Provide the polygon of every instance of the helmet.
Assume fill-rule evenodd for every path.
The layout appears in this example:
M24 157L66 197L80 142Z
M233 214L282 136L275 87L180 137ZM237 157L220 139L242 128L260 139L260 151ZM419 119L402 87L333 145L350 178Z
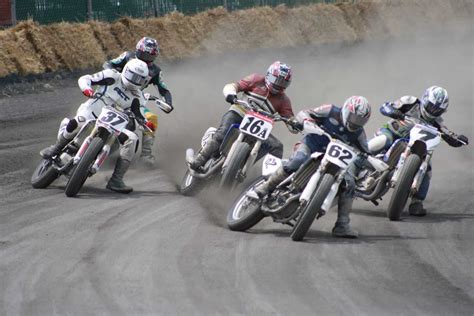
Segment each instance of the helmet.
M148 63L153 62L155 59L159 54L159 47L158 43L155 39L148 37L144 37L137 43L136 48L136 57L139 59Z
M277 61L270 65L267 71L265 78L265 84L266 86L272 94L276 94L282 92L289 86L291 82L292 72L291 67L278 61Z
M125 87L130 90L138 90L142 88L146 82L149 74L148 67L146 63L138 59L134 58L127 62L122 71L121 76L122 82Z
M371 114L371 108L368 101L365 97L361 96L352 96L346 100L342 108L342 118L343 124L349 132L354 132L358 129L363 127L369 119Z
M422 118L429 120L432 120L440 116L445 112L446 112L449 105L449 100L447 91L443 88L438 86L430 86L424 93L421 99L420 109Z

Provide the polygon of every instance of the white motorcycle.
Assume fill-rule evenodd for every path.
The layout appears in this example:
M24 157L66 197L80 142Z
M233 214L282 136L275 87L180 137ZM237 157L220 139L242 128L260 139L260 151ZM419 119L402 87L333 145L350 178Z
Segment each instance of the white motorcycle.
M324 130L313 122L305 121L303 132L309 134L326 135L330 140L325 153L317 152L312 154L310 159L303 164L299 169L284 180L266 197L262 200L257 200L248 196L247 193L255 186L261 183L283 163L275 157L267 155L263 164L263 176L258 179L239 196L228 212L227 223L231 230L244 231L254 226L266 216L271 216L275 222L289 225L293 227L291 238L296 241L302 240L312 224L315 218L320 218L332 207L340 185L349 166L357 157L358 151ZM380 168L384 167L384 162L371 156L366 156L370 163Z

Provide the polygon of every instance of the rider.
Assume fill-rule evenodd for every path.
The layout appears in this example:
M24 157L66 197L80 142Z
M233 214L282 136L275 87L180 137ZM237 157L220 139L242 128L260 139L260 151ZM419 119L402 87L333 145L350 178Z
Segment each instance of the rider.
M159 54L159 47L158 43L155 39L148 37L144 37L138 41L135 51L128 51L124 52L118 57L109 61L106 61L103 65L103 69L115 69L120 72L122 71L124 66L130 59L137 58L147 63L149 72L149 77L143 88L144 90L151 83L157 87L158 91L164 98L166 103L172 106L172 98L171 94L163 80L163 73L160 67L155 64L154 61ZM155 138L155 133L158 123L158 118L156 114L151 112L147 107L143 107L144 115L149 123L148 127L152 130L144 130L143 132L141 157L146 164L151 167L155 162L155 158L152 151Z
M144 105L146 101L141 90L148 77L148 68L145 62L135 58L126 63L121 74L114 69L107 69L91 75L85 75L79 78L78 84L84 95L91 98L80 105L74 118L70 119L66 118L62 121L58 135L58 139L56 143L40 152L42 157L48 159L58 154L75 136L79 131L83 124L90 120L96 119L100 114L104 105L117 105L124 109L130 108L137 119L146 122L140 111L140 105ZM122 131L125 135L119 137L119 141L121 145L120 151L120 155L117 160L114 171L106 187L111 190L122 193L129 193L133 191L133 188L126 186L123 180L124 175L127 171L135 153L138 142L138 136L132 131L126 129ZM92 89L93 84L99 86L96 90Z
M380 111L382 114L391 118L384 126L377 131L376 136L369 141L369 148L372 153L377 153L388 149L396 139L409 137L409 132L414 125L405 120L405 116L413 117L418 119L422 119L442 132L442 137L451 147L459 147L464 144L468 145L468 138L463 135L458 135L449 131L443 123L442 114L447 111L449 104L448 92L444 88L437 86L430 86L424 93L421 99L414 96L404 96L393 102L386 102L381 106ZM415 216L426 216L426 210L423 206L423 202L427 196L432 172L430 163L427 173L422 182L418 191L411 201L409 208L409 214Z
M371 114L371 108L366 98L362 96L352 96L346 100L342 108L335 105L329 104L323 105L316 108L302 111L297 114L297 119L301 123L307 120L315 123L323 127L330 132L337 135L346 141L350 145L355 147L365 153L368 153L367 140L365 132L363 127L369 119ZM300 167L304 162L308 160L313 152L325 152L326 148L329 143L328 137L315 134L308 134L299 142L295 145L295 149L287 162L286 162L264 182L247 193L248 196L255 199L261 199L274 190L277 185ZM332 231L333 236L337 237L352 238L357 238L358 233L351 229L349 214L351 212L354 195L355 185L355 181L354 176L358 168L355 164L351 164L345 178L346 184L343 192L339 195L337 220Z
M235 83L230 83L224 86L223 93L227 102L231 104L230 108L223 116L219 127L216 132L200 151L190 164L191 168L196 171L201 171L207 160L215 154L219 148L229 128L234 124L238 124L242 121L245 111L242 107L234 103L238 100L237 93L243 92L248 101L256 105L261 109L271 113L278 112L281 116L289 118L294 116L290 100L285 93L285 89L290 85L292 77L292 71L290 66L279 61L275 61L269 67L265 76L255 73L248 76ZM283 145L275 136L271 135L262 145L262 148L257 158L258 160L264 153L269 152L275 156L281 158L283 154ZM288 127L292 133L297 131L291 126L297 122L294 119L289 122Z

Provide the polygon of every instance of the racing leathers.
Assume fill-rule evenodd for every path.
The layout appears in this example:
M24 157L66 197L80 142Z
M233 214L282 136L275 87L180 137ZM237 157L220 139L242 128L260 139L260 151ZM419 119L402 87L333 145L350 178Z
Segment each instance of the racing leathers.
M143 130L142 147L141 156L148 166L154 166L155 158L152 151L154 143L156 129L158 125L158 115L150 111L147 107L143 106L141 110L148 121L153 124L151 131L147 130ZM166 103L172 106L172 96L167 86L163 80L161 68L153 62L148 62L149 77L147 82L145 83L144 88L151 84L155 85L160 95L164 97ZM120 72L122 72L124 65L131 59L136 58L136 54L133 50L132 51L124 52L117 58L107 61L103 65L103 69L115 69Z
M374 139L373 137L369 142L369 149L371 153L375 154L389 149L395 140L402 138L409 138L410 131L415 124L405 117L411 117L425 121L442 132L442 137L451 147L459 147L468 142L467 137L450 132L447 127L443 124L443 120L440 116L433 119L424 118L421 113L420 105L421 103L420 99L414 96L404 96L393 102L386 102L380 107L380 111L383 115L392 118L376 132ZM429 188L432 172L431 161L427 172L423 180L417 193L413 197L409 207L409 214L417 216L422 216L426 215L426 211L423 207L422 203L426 198Z
M197 171L205 164L207 160L217 152L229 128L234 124L240 124L245 114L245 110L241 106L234 103L237 93L243 93L243 97L250 103L255 105L259 108L270 113L279 113L281 116L289 118L294 116L290 100L284 92L274 94L270 93L265 83L265 76L258 74L252 74L235 83L230 83L224 86L223 93L227 101L232 104L229 110L223 116L220 125L213 136L199 152L195 158L190 164L191 168ZM267 152L275 156L281 158L283 154L283 145L275 136L270 135L268 139L262 143L262 146L257 156L257 160L264 156ZM287 125L291 132L297 132L292 126Z
M272 192L277 185L300 167L305 162L309 159L312 153L317 152L325 152L326 148L329 143L329 139L325 136L314 134L308 134L299 142L295 145L294 150L288 161L284 162L284 164L264 182L255 188L247 194L253 198L262 198L266 195ZM314 109L302 111L297 114L297 120L302 123L306 120L314 121L315 123L331 133L336 135L343 139L346 143L356 148L364 153L368 153L367 138L364 129L360 128L353 132L347 130L344 126L341 113L341 108L334 105L327 104ZM345 176L345 185L338 199L338 215L337 220L333 229L333 235L337 237L355 238L359 235L350 227L350 220L349 215L352 209L355 187L355 179L359 166L363 164L359 159L359 163L352 163L349 167L349 169Z
M87 121L96 119L100 116L101 111L104 106L117 106L125 110L130 109L139 120L145 120L140 111L140 106L146 103L146 101L141 90L128 90L123 86L120 73L112 69L107 69L91 75L85 75L79 78L78 85L82 91L90 91L94 85L97 86L94 98L89 99L80 105L73 119L65 118L61 123L58 135L58 140L56 144L42 151L41 154L44 158L49 158L57 154L69 141L73 139L80 129ZM122 131L127 137L119 137L120 142L120 154L113 174L107 185L109 189L123 193L128 193L132 191L132 188L126 186L123 182L123 177L127 170L134 156L138 141L138 136L132 131L126 129Z

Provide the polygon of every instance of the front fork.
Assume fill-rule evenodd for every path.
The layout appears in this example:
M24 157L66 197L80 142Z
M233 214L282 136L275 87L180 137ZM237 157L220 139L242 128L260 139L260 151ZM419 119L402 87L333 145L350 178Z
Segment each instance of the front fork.
M110 152L112 146L115 140L114 136L110 136L97 157L91 169L91 173L96 173L100 168L103 164L105 160L108 156Z
M412 196L418 191L425 176L428 170L429 164L430 161L432 156L432 152L428 152L425 158L415 176L411 187L411 192Z

